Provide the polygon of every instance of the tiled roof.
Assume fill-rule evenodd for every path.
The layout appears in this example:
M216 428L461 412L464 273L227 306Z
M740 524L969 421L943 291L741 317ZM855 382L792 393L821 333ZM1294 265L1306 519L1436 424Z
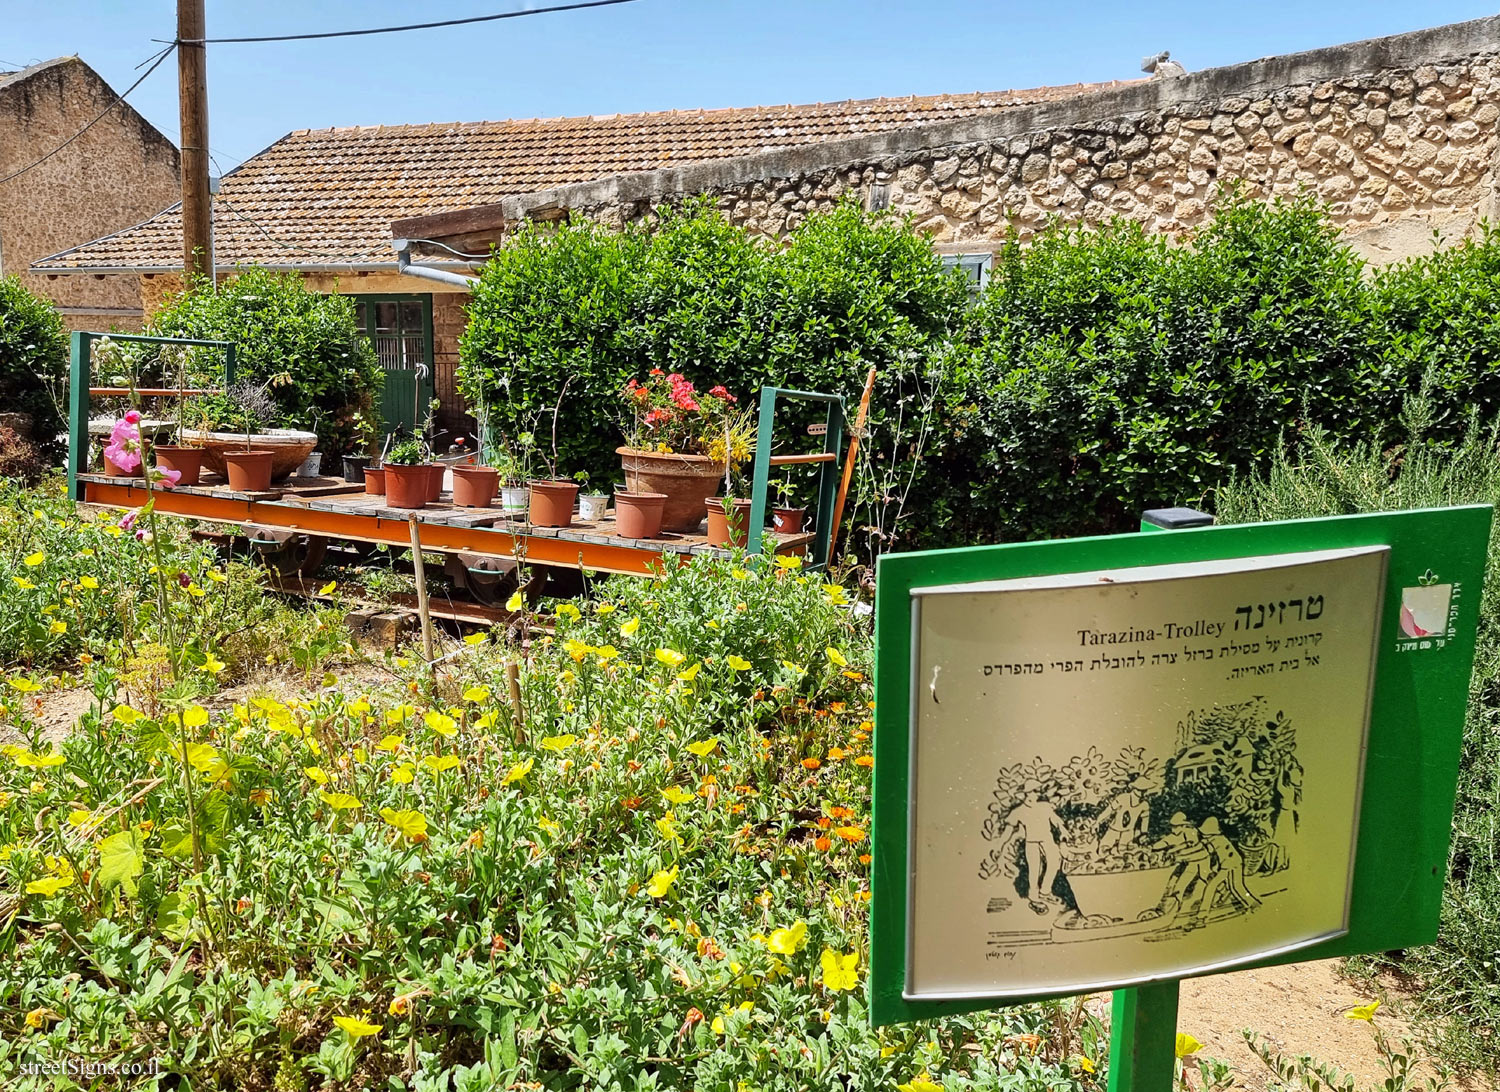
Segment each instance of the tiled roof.
M394 220L491 204L510 196L616 174L739 155L992 112L1120 86L1112 82L1015 91L842 101L833 103L510 121L296 130L223 178L215 202L215 264L365 267L392 263L390 225ZM142 224L36 262L38 271L166 270L181 269L181 217L175 205Z

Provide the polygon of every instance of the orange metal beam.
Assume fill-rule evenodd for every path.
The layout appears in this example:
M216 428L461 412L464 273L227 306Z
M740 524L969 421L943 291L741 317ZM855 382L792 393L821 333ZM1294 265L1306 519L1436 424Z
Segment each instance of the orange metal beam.
M227 523L251 523L352 540L380 543L410 548L409 527L407 521L297 507L290 505L154 490L84 481L86 503L137 509L153 497L158 512ZM494 529L457 527L434 523L420 524L422 546L434 550L464 551L486 556L524 559L530 562L575 567L626 575L648 575L665 556L662 550L645 547L578 542L559 538L521 535Z

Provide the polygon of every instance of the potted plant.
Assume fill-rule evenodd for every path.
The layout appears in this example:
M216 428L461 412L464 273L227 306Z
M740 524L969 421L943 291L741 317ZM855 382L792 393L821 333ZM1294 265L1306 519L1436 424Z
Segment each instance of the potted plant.
M752 432L746 415L736 410L737 399L720 384L703 394L681 375L654 368L643 383L632 378L620 395L630 410L627 443L616 450L621 456L627 488L631 493L660 493L667 496L661 523L666 531L687 532L696 530L703 517L705 503L734 457L737 443L747 450Z
M186 443L188 400L179 393L176 402L176 437L180 442L176 444L152 444L157 468L178 473L178 485L195 485L199 482L204 459L203 447ZM159 360L165 365L175 365L178 392L188 387L188 354L186 346L166 345L160 347Z
M467 461L456 464L452 467L453 481L453 502L456 506L486 508L491 506L498 489L501 475L500 469L481 457L487 454L485 439L488 433L487 422L482 418L476 453L470 455L462 438L453 446L459 448L459 454L468 455Z
M801 533L806 514L806 508L792 505L792 483L789 475L770 483L776 490L776 502L772 509L771 518L772 530L779 534L790 535Z
M747 545L752 501L742 495L749 491L743 476L731 461L724 475L725 488L723 497L711 497L705 501L708 544L712 546L730 546L742 548Z
M525 513L528 507L527 462L523 455L509 444L502 439L489 461L497 469L500 485L501 507L503 512L514 515ZM523 439L530 434L522 434Z
M610 498L606 493L586 492L590 476L587 470L581 470L573 474L579 488L578 502L579 506L579 518L585 522L597 522L605 518Z
M268 391L269 384L258 385L246 380L220 395L208 395L196 400L191 411L200 424L200 428L182 430L181 437L184 442L201 446L203 450L203 464L208 470L228 476L225 453L231 450L243 450L245 445L245 417L236 392L243 394L253 388L258 408L252 419L251 448L272 452L270 481L280 481L295 472L318 443L318 435L310 432L272 427L282 411Z
M276 412L276 405L264 386L245 381L229 388L227 394L244 435L244 448L240 450L227 449L221 452L230 489L240 492L262 491L268 488L272 478L274 452L265 448L254 447L252 442L255 435Z
M362 410L355 413L350 422L356 450L342 457L343 480L353 483L362 483L365 479L365 471L371 461L369 453L377 433L376 422Z
M395 443L384 459L385 490L388 504L395 508L418 509L428 502L430 476L426 448L420 439L413 437Z
M638 539L654 539L661 535L663 512L669 497L660 493L617 491L614 496L615 502L616 532L621 538Z

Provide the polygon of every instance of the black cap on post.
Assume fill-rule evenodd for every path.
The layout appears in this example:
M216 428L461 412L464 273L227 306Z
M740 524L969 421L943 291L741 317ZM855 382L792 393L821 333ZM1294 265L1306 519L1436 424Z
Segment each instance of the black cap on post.
M1181 529L1214 525L1215 520L1212 515L1195 509L1184 507L1173 507L1147 510L1142 515L1142 526L1160 529Z

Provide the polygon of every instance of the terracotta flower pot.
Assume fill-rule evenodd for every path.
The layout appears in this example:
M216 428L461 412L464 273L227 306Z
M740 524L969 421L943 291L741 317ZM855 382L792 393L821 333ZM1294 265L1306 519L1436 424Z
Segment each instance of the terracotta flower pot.
M801 533L806 513L806 508L789 508L777 507L772 509L772 530L779 534L789 535Z
M490 508L498 488L499 475L497 470L485 467L458 465L453 468L453 503L459 507Z
M365 491L367 495L382 495L386 492L384 467L366 467L363 472Z
M386 463L384 468L387 503L393 508L420 509L427 503L430 483L430 469L426 464L414 465L402 465Z
M660 536L663 511L668 498L664 494L621 492L614 493L617 533L621 538L640 539L651 539Z
M427 502L433 502L439 499L443 491L444 477L446 466L440 463L428 463L427 467L428 475Z
M706 500L708 544L712 546L730 546L742 548L747 545L750 516L752 504L751 500L730 499L731 512L726 515L724 499L715 497Z
M531 483L528 519L534 526L549 527L568 527L572 521L574 500L579 488L578 483L559 481L536 481Z
M704 503L717 489L725 474L725 464L700 455L656 453L623 446L616 449L621 456L627 491L635 493L659 493L667 496L662 519L662 530L674 532L693 532L703 519Z
M198 447L159 445L152 449L156 458L156 464L160 469L174 471L180 474L178 485L195 485L199 483L203 461L203 450Z
M268 450L252 449L236 451L224 451L221 456L225 465L229 489L238 492L255 492L267 490L271 481L275 452Z

